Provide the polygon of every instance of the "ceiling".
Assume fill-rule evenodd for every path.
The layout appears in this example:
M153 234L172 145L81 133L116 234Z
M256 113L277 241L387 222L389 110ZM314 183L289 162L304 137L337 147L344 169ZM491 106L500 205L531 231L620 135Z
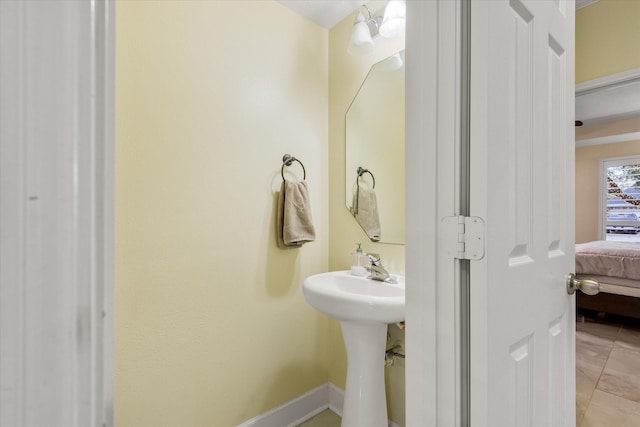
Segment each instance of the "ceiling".
M326 29L330 29L357 9L358 7L367 2L364 0L276 0L281 4L299 14L306 17Z

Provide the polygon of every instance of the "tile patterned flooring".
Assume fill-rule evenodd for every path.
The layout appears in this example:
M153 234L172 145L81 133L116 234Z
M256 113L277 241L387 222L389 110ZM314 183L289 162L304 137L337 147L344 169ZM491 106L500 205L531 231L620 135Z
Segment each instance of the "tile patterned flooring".
M602 320L595 318L587 318L580 322L580 315L576 332L576 413L577 427L640 427L640 321L632 321L608 316ZM311 419L303 423L299 427L340 427L340 417L329 410L325 410Z
M576 413L577 427L640 427L640 322L607 316L602 320L587 317L582 323L579 316L576 333Z

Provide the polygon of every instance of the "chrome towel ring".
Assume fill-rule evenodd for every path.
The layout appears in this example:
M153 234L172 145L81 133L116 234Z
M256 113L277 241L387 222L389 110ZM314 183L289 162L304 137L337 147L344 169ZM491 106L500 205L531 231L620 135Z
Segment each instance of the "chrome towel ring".
M367 173L372 177L373 183L373 187L371 188L375 189L375 178L371 171L370 171L359 166L357 170L357 173L358 177L356 180L357 185L359 188L359 180L358 178L362 177L363 174Z
M281 170L282 179L285 180L284 173L284 167L287 166L287 167L291 165L294 161L298 162L301 166L303 170L303 180L306 179L306 170L302 162L289 154L284 154L283 159L282 157L283 164Z

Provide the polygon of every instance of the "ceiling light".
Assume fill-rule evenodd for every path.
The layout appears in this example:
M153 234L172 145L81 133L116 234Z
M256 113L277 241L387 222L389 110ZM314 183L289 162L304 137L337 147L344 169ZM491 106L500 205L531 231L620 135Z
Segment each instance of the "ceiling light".
M372 52L374 45L370 30L363 14L359 12L356 18L351 34L350 42L347 51L351 54L362 54Z
M351 54L364 54L373 51L374 45L374 39L381 35L386 38L394 38L400 36L404 36L405 30L405 21L406 9L405 0L390 0L386 7L383 15L373 15L366 5L362 5L355 19L347 51ZM363 9L366 14L363 14Z

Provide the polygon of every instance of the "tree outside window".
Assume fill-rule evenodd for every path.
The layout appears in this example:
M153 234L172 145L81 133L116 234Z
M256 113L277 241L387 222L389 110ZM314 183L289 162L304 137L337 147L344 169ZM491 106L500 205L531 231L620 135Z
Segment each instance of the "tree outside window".
M621 241L640 242L640 156L602 160L602 188L601 199L604 205L602 207L603 217L601 234L604 240L615 241Z

